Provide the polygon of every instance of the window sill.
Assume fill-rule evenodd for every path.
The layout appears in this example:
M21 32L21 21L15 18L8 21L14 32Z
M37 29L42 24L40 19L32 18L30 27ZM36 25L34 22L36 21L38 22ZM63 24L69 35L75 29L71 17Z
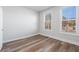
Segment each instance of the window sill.
M64 32L60 32L61 34L65 34L70 35L79 36L79 33L74 33Z

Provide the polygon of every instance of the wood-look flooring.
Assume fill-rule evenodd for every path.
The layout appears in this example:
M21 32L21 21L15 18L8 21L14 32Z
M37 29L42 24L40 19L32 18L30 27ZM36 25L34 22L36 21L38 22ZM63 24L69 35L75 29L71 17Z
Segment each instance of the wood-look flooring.
M64 42L54 39L40 35L37 35L32 37L26 38L19 40L14 41L3 44L3 48L2 48L1 52L79 52L79 46L74 45L69 43Z

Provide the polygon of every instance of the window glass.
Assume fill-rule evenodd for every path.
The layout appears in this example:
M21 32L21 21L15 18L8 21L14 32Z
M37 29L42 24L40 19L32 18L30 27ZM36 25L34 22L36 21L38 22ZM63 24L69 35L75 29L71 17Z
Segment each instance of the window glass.
M47 14L45 17L45 29L51 30L51 14Z
M76 7L69 7L67 8L63 8L62 13L62 30L65 32L76 32Z

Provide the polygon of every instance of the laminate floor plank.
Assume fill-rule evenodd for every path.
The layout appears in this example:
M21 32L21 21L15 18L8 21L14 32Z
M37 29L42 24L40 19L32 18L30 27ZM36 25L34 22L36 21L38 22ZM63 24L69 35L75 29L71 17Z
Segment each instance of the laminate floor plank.
M3 44L3 48L2 48L1 52L79 52L79 46L65 42L57 40L57 39L50 38L42 35L37 35L27 38L17 40L9 42Z

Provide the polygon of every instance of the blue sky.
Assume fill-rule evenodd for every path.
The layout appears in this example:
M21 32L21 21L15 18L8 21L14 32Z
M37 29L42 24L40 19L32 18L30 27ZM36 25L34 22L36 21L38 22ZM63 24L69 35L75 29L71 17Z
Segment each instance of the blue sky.
M76 17L76 7L68 7L70 8L65 8L63 11L63 16L67 19L77 18Z

